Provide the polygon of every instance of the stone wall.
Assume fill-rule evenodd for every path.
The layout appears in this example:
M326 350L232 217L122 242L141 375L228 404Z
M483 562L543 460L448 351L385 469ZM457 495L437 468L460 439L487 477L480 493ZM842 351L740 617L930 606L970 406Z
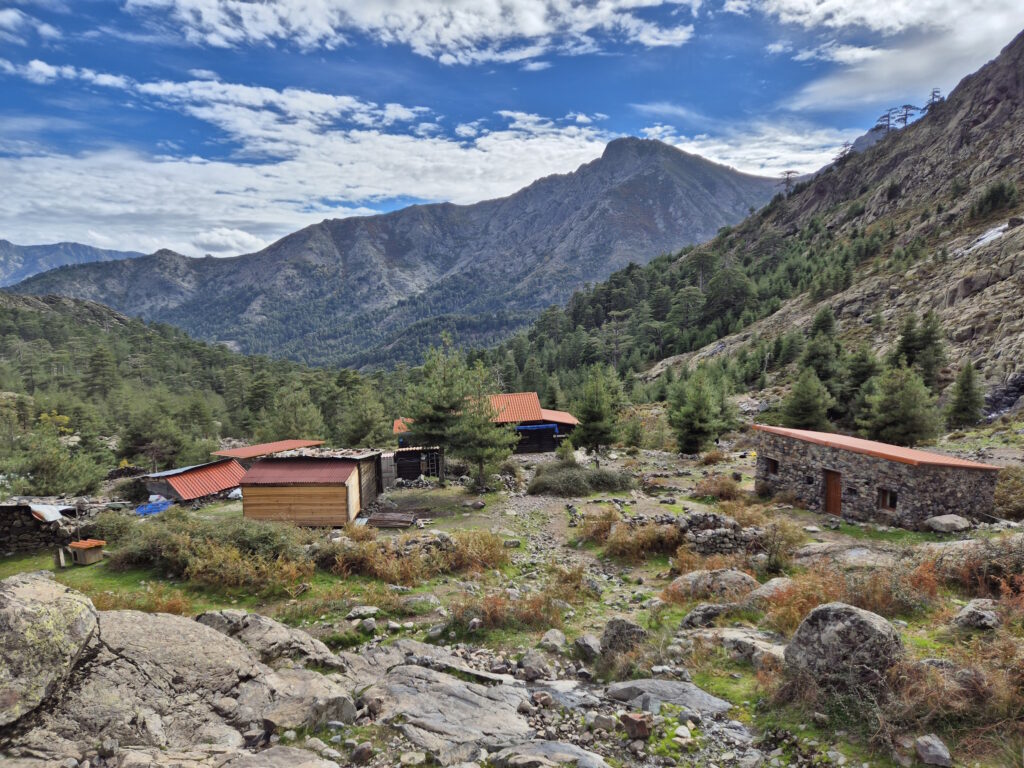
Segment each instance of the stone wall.
M0 505L0 553L33 551L67 545L74 536L74 522L65 520L48 523L36 520L27 506L21 505Z
M824 470L837 471L841 476L842 494L841 511L843 517L861 521L870 521L912 529L922 528L924 520L937 515L954 514L976 519L982 514L991 514L997 472L934 466L915 466L763 432L757 432L758 448L756 479L759 488L769 493L791 492L809 509L824 511ZM882 509L879 504L880 489L895 491L898 497L895 510ZM769 459L779 462L777 474L769 473Z

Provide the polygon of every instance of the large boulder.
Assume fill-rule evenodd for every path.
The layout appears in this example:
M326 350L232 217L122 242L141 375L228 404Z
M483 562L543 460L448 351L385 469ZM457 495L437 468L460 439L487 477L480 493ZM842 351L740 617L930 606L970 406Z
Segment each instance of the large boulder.
M777 598L791 588L794 584L793 578L785 577L774 577L754 589L746 595L744 602L747 606L758 608L762 608L773 600Z
M784 653L787 668L793 673L809 676L819 683L836 687L850 687L878 682L885 671L904 658L904 649L899 634L887 620L876 614L844 603L834 602L815 607L801 623Z
M93 642L97 627L97 613L89 599L54 581L50 572L36 572L11 577L0 583L0 727L12 723L37 707L54 693L67 678L89 644Z
M640 708L644 700L676 705L706 715L713 715L725 712L732 707L729 703L706 692L691 682L657 679L639 679L614 683L607 688L606 695L610 699Z
M684 598L702 599L713 598L740 599L759 586L758 582L748 574L734 569L717 569L715 570L696 570L677 577L668 587L668 592Z
M566 765L582 768L609 768L609 765L601 756L583 749L575 745L560 742L537 740L507 748L489 757L488 762L498 768L551 768L551 766Z
M632 651L642 643L647 636L647 631L633 622L620 618L613 618L607 622L600 641L600 649L602 654L614 654Z
M488 686L467 682L446 673L420 666L404 665L389 670L384 678L364 695L380 697L382 703L380 718L385 721L393 721L410 741L433 756L443 766L474 760L481 749L494 751L530 740L535 733L518 709L527 696L525 685L501 683Z
M924 521L924 525L929 529L935 532L946 533L954 533L967 531L972 528L971 522L967 519L961 516L954 514L946 514L928 518Z
M262 662L272 665L290 661L331 669L345 669L345 663L323 643L301 630L291 628L267 617L240 610L220 610L201 614L196 617L197 621L241 642L256 653Z
M972 600L957 613L952 620L955 626L965 629L993 630L1001 625L1001 620L996 610L996 603L993 599L978 598Z

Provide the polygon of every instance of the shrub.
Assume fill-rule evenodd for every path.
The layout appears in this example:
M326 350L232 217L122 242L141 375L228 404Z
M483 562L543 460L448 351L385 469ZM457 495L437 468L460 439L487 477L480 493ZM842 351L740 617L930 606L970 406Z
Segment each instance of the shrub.
M694 491L694 496L715 498L721 500L734 500L739 499L742 493L738 483L730 477L722 475L710 475L697 482Z
M524 594L516 599L502 592L489 592L479 596L464 593L453 600L449 607L453 624L462 631L468 630L469 623L474 619L479 619L482 623L483 628L488 630L525 627L536 629L544 629L562 626L562 612L558 605L558 599L549 589L542 592Z
M995 511L1001 517L1012 520L1019 520L1024 519L1024 467L1010 467L1002 469L999 473L994 498Z
M100 513L91 524L88 529L90 536L104 540L112 547L129 536L139 520L134 514L112 510L107 510Z
M800 526L786 519L776 519L764 525L760 541L761 546L768 559L764 568L771 573L778 573L789 567L793 553L799 545L803 543L805 535Z
M1018 197L1016 186L1012 182L1000 181L989 185L972 205L970 211L971 217L977 219L985 217L989 214L1015 205Z
M607 540L613 526L617 522L621 520L621 516L615 508L605 507L597 513L586 514L580 524L578 540L598 544L604 544Z
M633 526L622 523L613 527L607 540L606 553L612 556L633 562L639 562L650 556L675 553L684 540L684 534L677 525L669 525L645 524Z
M539 465L535 476L528 488L530 495L551 495L565 497L581 497L596 492L611 492L628 490L633 484L632 478L628 473L596 468L585 468L575 464L558 462Z
M455 547L448 565L449 570L458 572L467 571L479 572L490 569L498 568L506 564L508 560L508 552L501 537L488 531L476 530L458 531L454 535Z
M714 449L704 453L700 461L701 465L710 466L725 462L728 458L727 454L717 449Z

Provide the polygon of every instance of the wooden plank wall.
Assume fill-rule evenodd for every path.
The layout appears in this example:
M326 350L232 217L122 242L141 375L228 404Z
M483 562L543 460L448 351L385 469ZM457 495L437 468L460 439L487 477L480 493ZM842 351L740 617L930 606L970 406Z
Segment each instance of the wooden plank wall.
M243 515L247 518L272 521L288 521L307 526L343 526L350 520L349 499L349 489L342 485L324 486L248 486L243 489ZM357 476L353 472L350 481ZM355 509L350 516L355 517Z

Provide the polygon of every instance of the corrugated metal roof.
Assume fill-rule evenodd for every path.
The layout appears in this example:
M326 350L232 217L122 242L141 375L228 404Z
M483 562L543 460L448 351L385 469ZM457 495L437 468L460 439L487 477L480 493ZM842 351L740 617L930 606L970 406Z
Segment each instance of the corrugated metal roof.
M260 460L245 474L240 483L243 487L255 485L335 485L344 484L356 469L357 464L354 460L335 458L274 458Z
M578 419L570 413L563 411L541 408L543 419L546 421L567 425L579 425L580 423Z
M225 459L215 462L147 476L165 479L182 500L191 500L218 493L237 487L246 470L234 459Z
M991 471L999 471L999 467L931 452L908 448L844 435L755 424L753 429L837 449L869 455L874 457L917 466L925 465Z
M518 423L530 421L540 421L544 419L537 392L524 392L520 393L496 394L489 396L492 405L499 415L494 421L498 423Z
M319 440L288 439L274 442L252 445L234 449L227 449L214 452L213 455L240 459L249 459L285 451L322 445L325 441Z

